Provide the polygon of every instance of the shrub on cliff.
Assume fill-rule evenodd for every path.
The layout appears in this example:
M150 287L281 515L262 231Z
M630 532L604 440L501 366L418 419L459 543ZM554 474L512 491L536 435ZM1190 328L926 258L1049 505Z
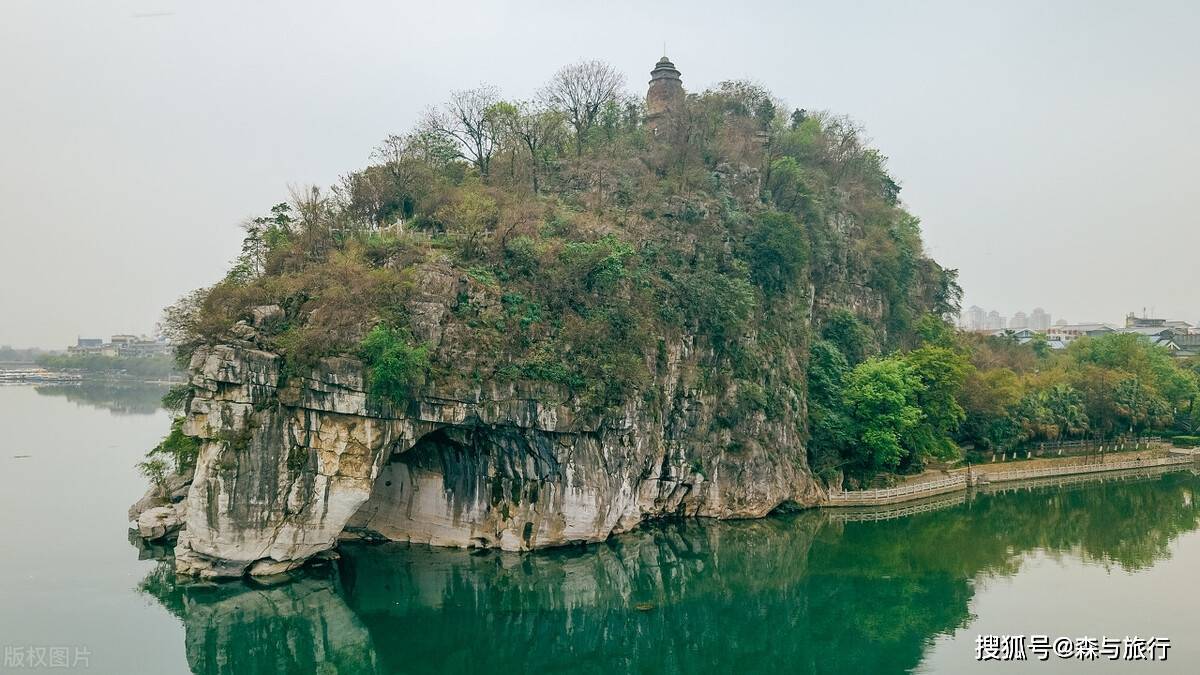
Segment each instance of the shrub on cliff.
M397 405L404 404L414 388L424 383L429 364L428 349L425 345L412 346L401 331L379 324L362 341L359 353L367 369L367 381L370 394Z
M139 469L157 485L165 480L166 472L172 469L177 475L194 468L200 449L200 442L195 438L185 435L181 429L185 418L177 417L172 422L169 434L155 447L147 452L145 461L138 465Z

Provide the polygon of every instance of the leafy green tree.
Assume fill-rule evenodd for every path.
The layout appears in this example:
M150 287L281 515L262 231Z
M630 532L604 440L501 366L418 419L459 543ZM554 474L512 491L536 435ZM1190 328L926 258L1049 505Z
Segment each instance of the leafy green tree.
M177 417L172 422L169 435L154 448L147 453L147 463L161 461L165 458L170 460L170 465L176 473L180 474L194 467L198 457L201 444L199 440L184 434L182 428L185 418Z
M841 465L841 460L851 443L849 422L844 411L843 387L845 378L851 369L847 360L834 343L828 340L817 340L811 345L807 373L810 439L808 444L810 464L816 474L825 474Z
M907 354L903 358L921 384L916 394L916 403L923 413L921 424L907 437L906 442L913 457L919 459L925 456L952 458L958 450L949 439L965 419L965 411L956 399L971 368L965 355L950 348L926 345Z
M1015 417L1022 428L1022 439L1030 441L1056 441L1061 439L1078 438L1083 436L1090 430L1089 419L1083 395L1069 384L1057 383L1046 389L1037 389L1027 392L1018 405Z
M941 317L934 314L926 314L916 323L915 332L920 338L922 343L926 345L959 349L960 347L953 325L948 322Z
M246 223L243 227L246 233L243 241L241 253L229 273L230 279L243 283L265 272L267 268L268 258L271 254L285 246L291 239L296 221L292 216L292 207L285 202L277 204L270 209L270 215L257 217Z
M1019 378L1010 368L999 367L981 371L973 368L969 371L958 396L958 401L964 411L964 419L957 436L960 443L984 450L1005 450L1019 439L1020 427L1012 417L1014 410L1022 395Z
M180 374L176 363L171 357L158 355L141 357L133 356L110 356L99 354L41 354L34 359L38 365L48 369L61 370L78 370L90 373L134 377L146 380L157 380Z
M923 422L924 415L918 404L918 398L923 388L921 380L912 367L901 358L872 358L860 364L848 375L843 393L845 409L850 423L849 434L852 439L850 458L853 466L863 475L872 475L879 472L896 470L910 454L903 440Z

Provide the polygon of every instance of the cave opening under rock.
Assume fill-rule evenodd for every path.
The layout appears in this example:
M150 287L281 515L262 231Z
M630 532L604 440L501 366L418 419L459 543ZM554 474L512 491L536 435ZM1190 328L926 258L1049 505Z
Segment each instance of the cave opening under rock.
M561 473L552 452L554 439L546 433L508 428L450 426L431 431L406 450L392 453L375 481L371 495L347 524L344 537L374 540L404 541L442 546L531 548L538 502L557 481Z

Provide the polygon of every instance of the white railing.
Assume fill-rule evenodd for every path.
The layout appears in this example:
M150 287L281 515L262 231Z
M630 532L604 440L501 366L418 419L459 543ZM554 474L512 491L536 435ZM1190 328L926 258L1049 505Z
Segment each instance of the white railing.
M1081 439L1061 441L1048 441L1031 443L1010 451L1014 454L1036 451L1050 451L1063 449L1089 447L1100 448L1107 448L1113 451L1120 451L1128 449L1142 449L1147 448L1152 444L1165 442L1160 436L1147 436L1145 437L1121 437L1105 439Z
M915 504L899 507L890 507L879 505L862 507L870 510L862 511L848 509L831 512L830 518L836 522L870 522L900 518L923 513L940 510L963 504L966 500L966 491L959 491L950 498L932 499Z
M1162 466L1189 463L1194 461L1193 456L1184 456L1142 460L1131 460L1120 462L1090 463L1034 469L1007 471L979 472L981 482L995 482L1077 474L1119 470L1123 469Z
M834 492L829 492L827 504L833 506L869 505L911 500L957 489L965 489L969 484L968 473L961 473L941 479L912 483L891 488ZM1048 477L1162 466L1188 464L1197 460L1197 456L1186 455L1173 457L1115 462L1073 464L1035 469L1004 471L976 471L973 482L989 483Z
M968 479L964 473L945 478L908 484L891 488L838 492L830 492L829 501L833 503L842 502L867 503L884 501L907 497L913 497L930 493L944 491L950 488L965 487Z

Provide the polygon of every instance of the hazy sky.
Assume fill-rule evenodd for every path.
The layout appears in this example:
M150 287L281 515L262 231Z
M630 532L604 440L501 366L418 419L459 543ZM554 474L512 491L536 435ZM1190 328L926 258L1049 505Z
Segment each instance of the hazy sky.
M540 3L400 2L3 0L0 38L0 345L62 347L81 335L151 331L163 307L190 289L215 282L239 249L241 221L284 199L288 184L326 184L363 165L380 138L409 129L424 106L442 101L449 90L491 81L512 97L528 97L559 66L583 58L607 59L627 74L632 90L641 92L664 43L691 91L731 78L753 77L794 106L848 114L863 123L902 184L906 206L922 218L928 251L944 265L959 268L967 301L1010 314L1042 305L1057 318L1117 321L1128 310L1154 306L1160 316L1200 320L1200 209L1193 201L1200 142L1195 116L1200 97L1200 2L878 2L552 2Z

